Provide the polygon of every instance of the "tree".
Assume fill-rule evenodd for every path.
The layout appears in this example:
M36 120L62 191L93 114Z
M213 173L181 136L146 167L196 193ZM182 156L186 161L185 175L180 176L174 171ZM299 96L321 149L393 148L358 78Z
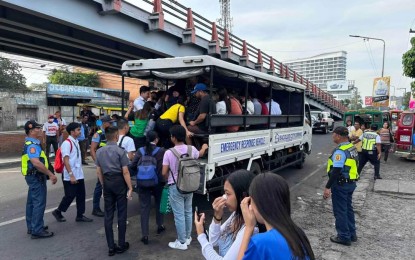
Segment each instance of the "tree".
M407 52L403 54L402 58L403 70L403 74L408 77L413 78L415 78L415 37L414 36L411 40L411 43L412 47ZM414 80L411 84L411 92L414 93L415 93L415 82Z
M350 100L350 105L349 109L355 109L353 110L361 109L363 106L363 101L359 91L358 91L356 87L352 93L352 96Z
M343 99L345 100L340 100L341 104L344 106L349 107L350 103L350 99Z
M21 72L21 68L19 64L15 63L10 60L6 58L0 57L0 88L2 88L14 90L27 90L26 85L26 79L22 73Z
M39 91L46 90L47 86L48 83L46 82L42 83L31 83L29 87L27 87L31 90Z
M53 84L73 85L77 86L98 87L100 86L99 77L97 73L89 73L75 72L71 72L67 70L53 70L49 75L48 77L49 81Z
M403 109L408 109L409 105L410 98L411 96L411 92L406 92L404 96L403 97L402 102L402 106L406 107Z

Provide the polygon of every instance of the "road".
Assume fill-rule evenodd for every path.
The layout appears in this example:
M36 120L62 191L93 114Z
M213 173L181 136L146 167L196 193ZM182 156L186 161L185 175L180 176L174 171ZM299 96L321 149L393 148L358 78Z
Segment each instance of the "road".
M55 186L48 183L48 193L45 217L45 223L49 226L49 230L55 232L55 237L48 239L33 240L26 234L25 213L25 208L27 192L27 186L24 179L20 173L20 167L16 167L0 169L0 259L90 259L107 258L107 249L103 222L103 218L91 216L92 206L92 196L96 181L95 168L91 164L84 167L86 189L87 193L86 216L94 219L93 223L81 223L75 222L76 212L75 206L71 206L64 215L68 221L59 224L54 218L51 213L58 205L63 195L63 188L61 179ZM193 242L187 251L173 250L167 247L168 242L175 240L176 235L172 215L166 215L165 220L166 232L158 237L155 233L156 227L154 215L151 216L150 227L149 245L145 246L140 242L141 232L139 217L139 206L138 197L135 193L133 200L129 202L128 214L127 239L131 246L129 251L116 257L123 259L181 259L185 256L189 259L202 259L199 242L197 242L195 232L192 236ZM287 168L278 173L288 181L291 189L291 199L295 201L299 197L305 197L309 194L315 194L326 176L324 166L328 156L333 148L330 134L315 133L313 137L313 151L307 158L303 169ZM193 205L198 205L201 210L211 215L211 201L207 201L205 196L195 195Z

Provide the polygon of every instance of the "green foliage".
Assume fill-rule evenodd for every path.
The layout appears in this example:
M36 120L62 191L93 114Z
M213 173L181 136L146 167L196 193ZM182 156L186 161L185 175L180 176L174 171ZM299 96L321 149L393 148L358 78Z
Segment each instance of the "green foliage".
M6 58L0 57L0 88L15 90L27 90L26 85L26 79L21 72L21 68L19 64L15 63L10 60Z
M410 42L411 42L412 47L407 52L403 54L402 58L403 70L403 74L408 77L413 78L415 78L415 37L413 37ZM415 93L415 82L412 82L411 85L411 92L414 93Z
M51 74L48 77L50 83L55 84L71 85L80 86L95 87L99 87L100 85L99 81L99 77L97 73L89 73L75 72L71 72L67 70L53 70Z
M402 105L405 106L405 109L408 109L409 105L410 98L411 94L410 92L406 92L402 100Z

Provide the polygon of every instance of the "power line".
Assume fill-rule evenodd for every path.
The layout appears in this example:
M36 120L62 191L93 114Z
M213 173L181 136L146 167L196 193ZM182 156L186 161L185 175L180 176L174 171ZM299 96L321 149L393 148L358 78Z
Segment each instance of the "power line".
M376 71L375 66L374 64L371 56L367 45L366 42L367 41L364 41L365 47L367 51L369 58L369 60L371 64L374 74L376 75Z

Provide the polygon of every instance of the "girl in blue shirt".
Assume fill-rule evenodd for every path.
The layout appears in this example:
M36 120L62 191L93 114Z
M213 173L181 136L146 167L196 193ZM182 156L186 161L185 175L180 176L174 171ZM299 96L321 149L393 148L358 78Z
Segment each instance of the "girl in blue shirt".
M305 259L310 260L315 259L310 243L304 232L295 224L291 218L290 195L288 184L281 176L271 173L264 173L256 176L252 182L249 191L250 197L246 197L241 203L241 207L245 225L244 237L238 255L238 259L258 259L277 260ZM252 236L257 222L266 226L267 232Z

